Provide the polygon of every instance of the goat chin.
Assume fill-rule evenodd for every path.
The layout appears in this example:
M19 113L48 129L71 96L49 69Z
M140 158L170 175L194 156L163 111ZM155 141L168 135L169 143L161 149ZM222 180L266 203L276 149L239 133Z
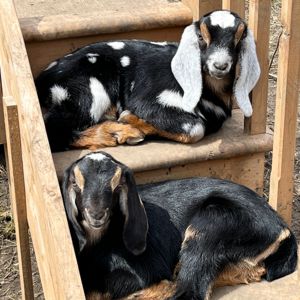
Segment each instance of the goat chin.
M86 233L87 237L87 244L92 245L98 242L105 234L108 228L110 222L109 221L104 224L100 227L98 228L94 228L90 226L86 220L82 220L82 225Z

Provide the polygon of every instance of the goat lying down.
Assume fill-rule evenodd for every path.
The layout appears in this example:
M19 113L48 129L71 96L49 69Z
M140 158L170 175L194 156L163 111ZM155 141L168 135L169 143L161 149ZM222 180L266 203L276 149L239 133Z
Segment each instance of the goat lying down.
M45 123L52 151L64 150L70 147L95 149L104 146L112 146L125 143L134 144L140 142L148 135L156 135L184 143L193 143L199 141L205 135L217 131L231 114L232 105L235 100L247 118L252 115L252 108L248 95L258 80L260 73L253 36L244 21L237 15L228 11L216 11L202 17L199 21L192 24L184 30L180 43L155 42L128 40L108 42L101 42L86 46L51 63L36 79L36 85L44 116Z
M255 282L264 278L269 281L289 274L295 270L297 262L297 246L295 237L288 227L264 199L246 187L223 180L204 178L187 179L136 186L131 170L104 152L93 152L75 162L66 170L62 186L64 201L76 251L84 289L88 296L99 295L95 299L118 299L124 297L138 299L208 299L211 289L215 286ZM175 278L174 283L167 283L172 279L174 274Z

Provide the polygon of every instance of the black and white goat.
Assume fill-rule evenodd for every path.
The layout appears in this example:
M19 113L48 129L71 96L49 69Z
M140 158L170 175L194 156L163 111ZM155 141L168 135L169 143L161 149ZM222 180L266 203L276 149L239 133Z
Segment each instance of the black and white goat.
M245 22L234 13L227 11L214 11L186 28L183 33L180 44L129 40L96 43L80 49L50 64L36 79L36 86L43 111L47 131L52 151L63 150L70 146L94 149L103 146L112 146L123 143L133 144L143 140L146 135L158 135L173 140L185 143L192 143L200 140L204 135L217 131L231 114L232 104L235 100L247 118L252 115L252 107L249 98L249 94L259 78L260 72L253 36Z
M263 198L245 187L228 181L208 178L186 179L146 185L136 186L132 171L127 167L104 152L93 152L75 162L66 170L63 183L63 197L78 259L83 285L87 295L99 295L98 299L118 299L142 289L128 299L183 299L207 299L214 285L229 285L259 281L264 278L270 281L288 274L295 270L297 262L297 244L293 234L282 220ZM165 280L172 280L174 272L176 277L175 283L167 285Z

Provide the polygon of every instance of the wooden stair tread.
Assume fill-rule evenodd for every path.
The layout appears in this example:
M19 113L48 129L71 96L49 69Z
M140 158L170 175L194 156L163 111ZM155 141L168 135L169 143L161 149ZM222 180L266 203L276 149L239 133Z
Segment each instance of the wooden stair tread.
M41 41L101 34L109 34L119 32L127 32L152 29L157 28L164 28L189 25L192 21L192 14L188 7L181 2L177 1L157 0L138 1L132 0L104 0L100 1L96 0L85 0L72 5L72 1L67 2L67 7L64 2L54 4L42 2L37 4L31 9L27 8L30 3L25 3L17 7L18 14L23 35L26 42L33 41ZM45 10L45 5L48 5L47 16L41 16L39 10Z
M166 168L196 162L217 159L221 159L255 153L261 153L272 149L272 134L268 133L255 135L248 135L243 133L243 114L238 110L234 110L232 118L226 121L222 129L215 134L206 137L198 143L188 145L167 141L149 141L133 146L127 145L115 147L110 147L101 149L130 167L136 172ZM62 176L64 171L70 164L90 151L86 150L69 150L71 151L53 153L53 157L57 173L59 180Z

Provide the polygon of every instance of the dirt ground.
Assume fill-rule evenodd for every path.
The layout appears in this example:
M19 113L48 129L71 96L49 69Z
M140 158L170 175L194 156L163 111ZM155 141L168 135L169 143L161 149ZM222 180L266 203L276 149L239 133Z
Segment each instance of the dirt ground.
M8 187L7 174L3 162L3 158L0 157L0 299L20 299L20 289L18 273L18 266L14 230L10 208ZM18 8L22 5L23 9L18 9L19 13L19 17L28 16L36 16L48 14L56 14L75 13L78 5L82 7L83 3L86 8L85 12L88 13L94 11L94 0L68 0L64 1L56 0L14 0ZM270 43L270 59L275 54L273 62L270 68L268 106L268 126L273 130L274 120L274 114L277 66L277 54L276 50L277 42L281 32L281 27L279 22L280 10L280 0L274 0L272 3L271 34ZM293 214L292 228L300 242L300 115L298 111L297 144L295 155L295 173L294 180L295 184L294 191ZM33 251L32 250L33 273L35 292L35 299L43 299L43 295ZM272 152L266 153L265 174L265 184L264 195L267 196L269 187L269 179L272 161ZM122 6L118 5L115 9L121 9ZM122 3L126 6L126 0ZM39 6L39 10L36 10L37 6Z

